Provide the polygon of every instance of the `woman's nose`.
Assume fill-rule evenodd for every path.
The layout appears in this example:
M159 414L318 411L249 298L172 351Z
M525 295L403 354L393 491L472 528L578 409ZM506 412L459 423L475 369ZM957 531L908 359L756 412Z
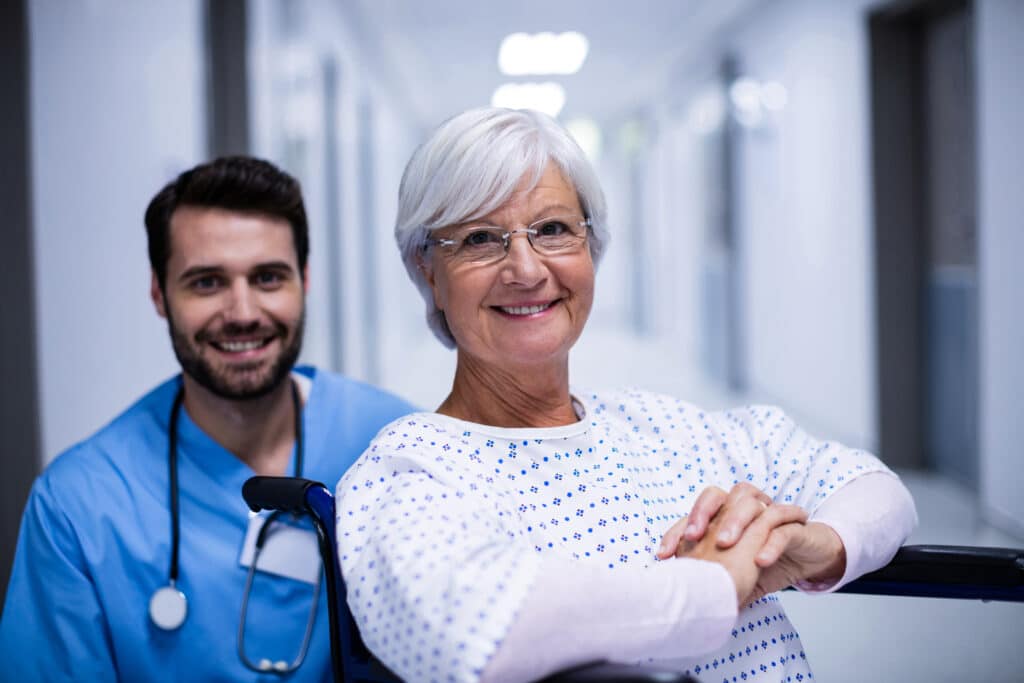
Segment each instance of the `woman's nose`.
M525 286L533 286L543 280L546 275L546 267L543 261L529 242L527 232L517 232L509 235L509 244L507 253L502 262L502 272L504 284L517 284Z

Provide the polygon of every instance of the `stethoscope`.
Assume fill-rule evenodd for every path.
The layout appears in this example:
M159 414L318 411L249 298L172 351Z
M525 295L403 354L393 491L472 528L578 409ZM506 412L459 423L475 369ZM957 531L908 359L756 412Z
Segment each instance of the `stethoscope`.
M153 624L162 630L171 631L180 627L187 618L188 602L184 593L177 587L180 538L180 523L177 457L177 427L184 397L184 388L180 387L176 395L170 412L168 443L169 492L172 542L168 584L157 589L149 601L149 616ZM319 601L320 579L315 584L312 603L302 643L297 656L292 663L262 659L254 663L246 654L244 644L244 633L248 603L259 555L269 534L271 523L281 515L281 511L276 511L265 519L257 535L251 564L248 572L242 604L238 634L238 654L243 664L252 671L282 674L291 673L301 666L309 647ZM301 477L303 466L304 446L302 425L301 400L297 386L293 380L291 393L294 411L294 430L296 442L295 477Z

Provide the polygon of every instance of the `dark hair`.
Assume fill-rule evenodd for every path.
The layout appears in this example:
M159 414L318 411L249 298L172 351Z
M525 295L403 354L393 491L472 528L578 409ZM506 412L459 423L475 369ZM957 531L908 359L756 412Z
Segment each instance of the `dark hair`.
M300 276L304 275L309 249L308 226L300 185L296 179L267 161L245 156L221 157L185 171L156 194L149 204L145 213L149 260L161 287L165 286L168 262L170 255L170 221L175 210L182 206L193 206L262 213L287 220L291 226L294 245L297 253Z

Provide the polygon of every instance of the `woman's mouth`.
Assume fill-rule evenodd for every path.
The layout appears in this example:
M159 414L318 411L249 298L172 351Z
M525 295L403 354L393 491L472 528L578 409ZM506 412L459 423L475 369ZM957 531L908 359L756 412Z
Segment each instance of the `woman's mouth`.
M557 299L546 303L531 304L511 306L494 306L493 308L509 316L515 316L519 317L536 315L542 313L561 301Z

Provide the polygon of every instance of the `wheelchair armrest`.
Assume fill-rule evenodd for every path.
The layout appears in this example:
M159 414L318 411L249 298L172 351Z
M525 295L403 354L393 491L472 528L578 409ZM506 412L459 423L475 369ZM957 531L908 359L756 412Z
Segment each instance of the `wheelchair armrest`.
M243 484L242 495L251 510L258 512L262 510L293 512L308 512L307 491L312 487L324 487L322 483L302 478L292 477L255 476L250 478Z
M637 665L614 664L605 662L585 665L557 673L544 679L539 683L697 683L695 679L685 674L647 666Z
M916 545L902 547L889 564L850 583L838 591L847 593L991 600L1001 601L1024 602L1024 549L960 546Z

